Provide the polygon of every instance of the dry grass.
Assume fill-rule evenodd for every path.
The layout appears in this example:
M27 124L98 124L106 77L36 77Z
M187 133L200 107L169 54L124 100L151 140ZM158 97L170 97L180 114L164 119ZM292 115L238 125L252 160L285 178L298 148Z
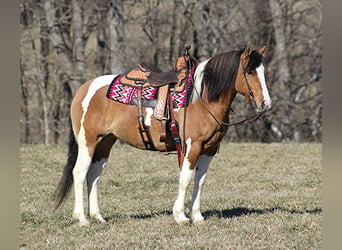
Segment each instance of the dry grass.
M91 226L86 228L80 228L71 218L73 202L72 194L63 207L54 214L51 209L50 197L56 186L66 159L66 146L56 146L26 145L21 147L21 179L20 190L21 200L20 243L23 248L32 249L125 249L129 248L148 249L273 249L320 249L322 245L322 173L321 166L322 144L240 144L224 143L209 168L207 180L202 198L202 211L206 219L205 225L177 225L171 216L172 207L177 193L178 171L175 155L165 156L157 153L141 151L125 145L113 147L110 160L102 176L100 187L100 205L103 214L108 220L108 224L102 224L92 221Z

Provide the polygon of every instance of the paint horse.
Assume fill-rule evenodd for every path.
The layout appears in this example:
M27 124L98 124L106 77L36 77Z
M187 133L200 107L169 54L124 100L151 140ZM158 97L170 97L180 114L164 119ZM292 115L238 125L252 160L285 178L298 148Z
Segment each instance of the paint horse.
M239 92L252 104L256 113L267 111L271 106L271 101L265 80L265 70L262 60L265 47L253 51L249 46L241 50L235 50L217 55L198 64L194 73L193 91L187 108L176 109L174 115L179 124L180 136L183 140L184 152L180 169L178 194L173 207L173 216L177 223L200 223L205 220L200 211L200 202L203 185L205 181L208 167L229 127L229 110L235 96ZM79 88L73 99L70 112L73 131L73 136L70 137L68 159L55 193L55 209L61 204L73 185L75 198L73 216L82 225L88 225L89 222L84 212L83 193L83 186L86 180L88 195L88 215L101 222L105 222L98 205L98 184L101 173L106 163L113 145L117 139L137 148L146 149L138 130L137 107L112 101L105 97L109 85L116 76L112 75L103 75L85 83ZM156 150L161 151L175 151L175 147L166 147L165 143L158 141L161 130L160 123L147 108L142 111ZM185 214L184 200L186 192L193 175L194 175L194 188L190 208L190 220Z

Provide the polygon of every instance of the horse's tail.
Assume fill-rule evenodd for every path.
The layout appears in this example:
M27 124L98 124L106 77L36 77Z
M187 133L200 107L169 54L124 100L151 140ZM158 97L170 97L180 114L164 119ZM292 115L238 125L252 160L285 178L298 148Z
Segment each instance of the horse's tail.
M73 177L72 173L77 159L78 153L78 145L77 143L72 128L70 131L69 140L68 157L66 166L64 168L63 173L61 177L57 187L55 191L53 199L54 201L54 212L61 205L68 194L69 193L73 183Z

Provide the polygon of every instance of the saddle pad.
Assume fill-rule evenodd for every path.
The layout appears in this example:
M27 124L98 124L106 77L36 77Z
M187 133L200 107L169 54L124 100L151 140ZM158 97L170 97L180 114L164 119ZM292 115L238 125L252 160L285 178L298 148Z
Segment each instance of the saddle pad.
M130 86L122 84L120 80L124 75L125 74L122 74L114 78L107 91L107 98L108 98L114 101L120 102L126 104L131 104L132 99L137 98L137 88ZM151 100L153 100L157 98L157 87L147 86L149 87L143 87L142 92L142 99Z
M137 98L137 88L130 86L122 84L120 80L125 74L121 74L114 78L113 82L109 86L107 92L107 98L111 99L111 100L126 104L136 103L132 100ZM191 95L193 87L193 77L195 70L194 66L190 71L188 78L187 85L182 92L176 92L172 94L172 98L174 102L174 108L184 108L188 103L189 98ZM149 86L143 87L142 92L142 100L156 100L158 96L158 87Z

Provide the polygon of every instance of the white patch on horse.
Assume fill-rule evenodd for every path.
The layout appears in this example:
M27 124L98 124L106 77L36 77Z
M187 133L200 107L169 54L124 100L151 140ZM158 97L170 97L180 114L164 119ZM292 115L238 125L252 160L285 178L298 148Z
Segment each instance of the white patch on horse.
M183 168L190 169L190 162L188 158L189 156L189 154L191 150L191 140L192 142L191 138L188 138L186 141L187 150L184 160L182 167L182 169L183 171Z
M80 122L81 125L79 133L77 137L78 141L79 144L83 142L85 146L86 145L86 141L84 127L83 125L89 104L92 98L95 94L97 90L98 90L104 86L109 85L116 76L117 75L105 75L98 77L93 80L93 81L90 85L88 91L81 104L82 104L83 113Z
M79 136L82 140L78 143L79 145L77 160L75 166L73 170L74 189L75 201L74 205L73 216L74 218L79 220L80 224L80 225L84 226L89 224L89 223L84 213L83 198L83 186L85 178L86 175L88 170L91 163L91 157L89 156L89 152L87 146L86 148L86 143L85 138L84 140L82 136Z
M189 221L189 220L185 215L184 210L184 206L186 191L192 178L193 170L189 169L191 164L189 160L189 154L191 150L191 138L188 138L186 141L187 148L187 152L185 156L180 174L179 185L178 195L174 205L173 208L173 215L177 223L184 223Z
M194 89L192 97L192 103L194 104L196 101L198 97L198 94L200 94L202 90L201 88L202 84L203 76L203 72L205 68L206 65L210 59L207 59L199 64L196 69L194 76Z
M151 120L153 113L153 109L149 107L148 107L144 110L146 111L146 115L145 122L144 122L146 126L151 126Z
M262 63L256 69L258 77L261 83L263 96L264 98L264 103L267 108L267 109L271 107L272 102L267 88L264 71L264 67Z
M104 86L109 85L116 76L117 75L104 75L94 79L92 83L90 85L87 93L85 97L82 102L83 113L83 117L82 117L83 119L86 112L90 102L96 91Z

